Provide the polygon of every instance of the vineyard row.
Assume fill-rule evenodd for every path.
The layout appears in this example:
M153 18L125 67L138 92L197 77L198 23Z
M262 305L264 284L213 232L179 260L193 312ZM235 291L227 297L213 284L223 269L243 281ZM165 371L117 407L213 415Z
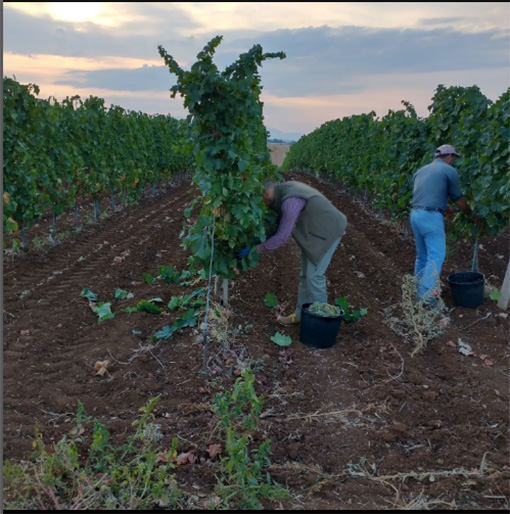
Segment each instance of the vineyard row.
M49 209L55 216L86 201L95 201L106 194L112 194L112 203L117 195L135 200L147 186L170 179L178 172L191 170L193 161L185 122L166 115L149 115L140 112L126 111L118 106L105 107L103 99L91 96L83 101L78 95L59 102L53 98L45 100L37 98L40 89L35 84L22 85L12 79L4 77L3 119L4 123L3 142L3 212L4 234L30 227Z
M467 87L446 87L438 85L427 118L419 118L411 104L402 101L405 109L391 112L381 118L377 118L375 112L333 120L324 124L292 145L282 166L283 171L297 169L323 175L340 182L356 194L364 195L377 208L387 209L394 219L407 218L411 208L413 175L419 168L433 160L434 150L442 144L452 144L463 157L454 164L458 170L461 188L471 205L484 222L483 233L492 237L507 229L510 212L510 88L494 104L482 94L477 86ZM457 235L467 237L477 234L474 225L458 213Z

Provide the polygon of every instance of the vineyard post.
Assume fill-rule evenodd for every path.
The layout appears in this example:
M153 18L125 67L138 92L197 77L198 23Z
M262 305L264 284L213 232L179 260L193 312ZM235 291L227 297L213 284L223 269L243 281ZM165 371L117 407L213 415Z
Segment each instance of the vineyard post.
M502 287L500 292L500 296L498 302L498 307L503 310L505 310L508 308L510 296L510 259L508 264Z
M215 275L214 280L214 295L219 297L220 295L220 286L223 293L222 302L223 305L226 306L228 305L228 279L224 278L222 278L221 285L221 287L219 279L221 278L217 275Z
M52 243L55 244L56 244L58 239L57 234L56 214L54 211L52 214L52 224L51 235Z
M228 279L224 278L223 278L222 282L223 298L223 305L226 307L228 304Z
M25 231L23 225L20 229L21 237L21 243L22 250L27 251L28 249L28 243L26 237Z
M75 227L78 228L80 227L79 214L79 205L77 201L75 204L74 212L75 210Z

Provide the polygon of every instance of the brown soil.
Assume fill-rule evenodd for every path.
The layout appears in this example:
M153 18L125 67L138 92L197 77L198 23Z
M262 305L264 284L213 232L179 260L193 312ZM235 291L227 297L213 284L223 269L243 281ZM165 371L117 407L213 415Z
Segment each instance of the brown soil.
M54 247L29 252L26 256L4 256L3 373L4 459L19 461L30 456L36 420L48 445L66 434L80 399L88 413L106 425L114 441L123 442L150 397L161 395L154 422L162 426L164 448L178 436L178 453L193 451L197 459L174 470L181 489L194 492L199 502L189 508L201 508L214 489L218 459L209 460L206 449L219 441L211 406L217 393L232 389L239 367L249 364L256 369L256 391L265 401L254 443L272 440L271 476L291 491L293 498L267 507L299 510L433 509L438 510L509 509L509 360L508 311L502 313L490 298L478 309L454 307L445 277L453 270L471 270L472 243L451 244L442 273L445 302L450 309L451 322L445 333L428 343L425 351L411 358L412 346L386 326L384 309L400 300L402 278L412 272L415 252L413 240L362 207L338 187L308 175L294 173L286 176L318 187L349 219L347 231L327 273L330 300L344 295L355 308L368 307L368 314L354 323L342 324L335 346L317 350L299 342L299 327L284 328L278 325L275 311L263 305L266 293L274 293L289 314L296 300L301 255L293 240L230 283L230 330L253 325L253 332L241 330L225 344L211 339L206 357L207 373L203 369L204 350L199 330L187 329L170 341L151 342L150 336L173 321L175 311L157 315L121 312L141 299L162 298L165 302L192 289L158 280L150 285L142 280L142 273L157 275L159 265L172 264L179 270L186 270L186 253L179 245L184 209L195 195L189 181L119 212ZM480 240L479 265L488 283L500 288L509 257L508 230L501 238ZM116 317L100 324L81 293L86 286L112 305ZM278 331L292 336L292 345L283 350L269 339ZM115 288L134 292L135 300L113 301ZM93 365L110 359L109 374L97 375ZM458 339L470 344L475 354L467 356L458 352ZM27 236L48 233L50 221L33 228ZM72 223L72 215L59 221L61 230Z

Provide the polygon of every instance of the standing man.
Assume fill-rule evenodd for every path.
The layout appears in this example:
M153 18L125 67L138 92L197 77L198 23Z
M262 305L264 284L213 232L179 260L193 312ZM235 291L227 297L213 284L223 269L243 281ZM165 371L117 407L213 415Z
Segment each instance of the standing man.
M417 253L414 274L417 279L417 295L419 300L423 300L428 306L433 307L438 302L436 297L440 295L439 280L446 253L446 241L443 215L447 207L449 197L463 213L471 217L476 224L480 225L480 220L471 210L460 189L457 170L452 166L456 159L460 156L451 145L445 144L436 148L434 161L418 170L413 177L414 184L412 210L410 219L414 234Z
M277 232L265 242L254 247L261 255L276 250L285 244L292 235L302 252L300 277L297 306L295 312L278 320L281 324L287 326L300 323L301 307L304 303L327 302L326 280L325 273L347 226L347 220L344 214L337 210L323 194L314 188L298 181L291 181L277 184L269 181L264 183L263 202L278 214L279 222ZM251 248L245 248L236 255L241 259L250 253Z

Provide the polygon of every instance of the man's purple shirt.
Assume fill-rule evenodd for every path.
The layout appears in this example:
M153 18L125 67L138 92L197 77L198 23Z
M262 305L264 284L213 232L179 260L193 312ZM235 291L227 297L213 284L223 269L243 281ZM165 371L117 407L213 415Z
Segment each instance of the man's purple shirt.
M258 248L261 253L266 253L277 249L286 243L290 237L295 224L301 211L303 210L307 202L305 199L296 197L290 197L282 202L281 211L281 219L276 234L260 245Z

